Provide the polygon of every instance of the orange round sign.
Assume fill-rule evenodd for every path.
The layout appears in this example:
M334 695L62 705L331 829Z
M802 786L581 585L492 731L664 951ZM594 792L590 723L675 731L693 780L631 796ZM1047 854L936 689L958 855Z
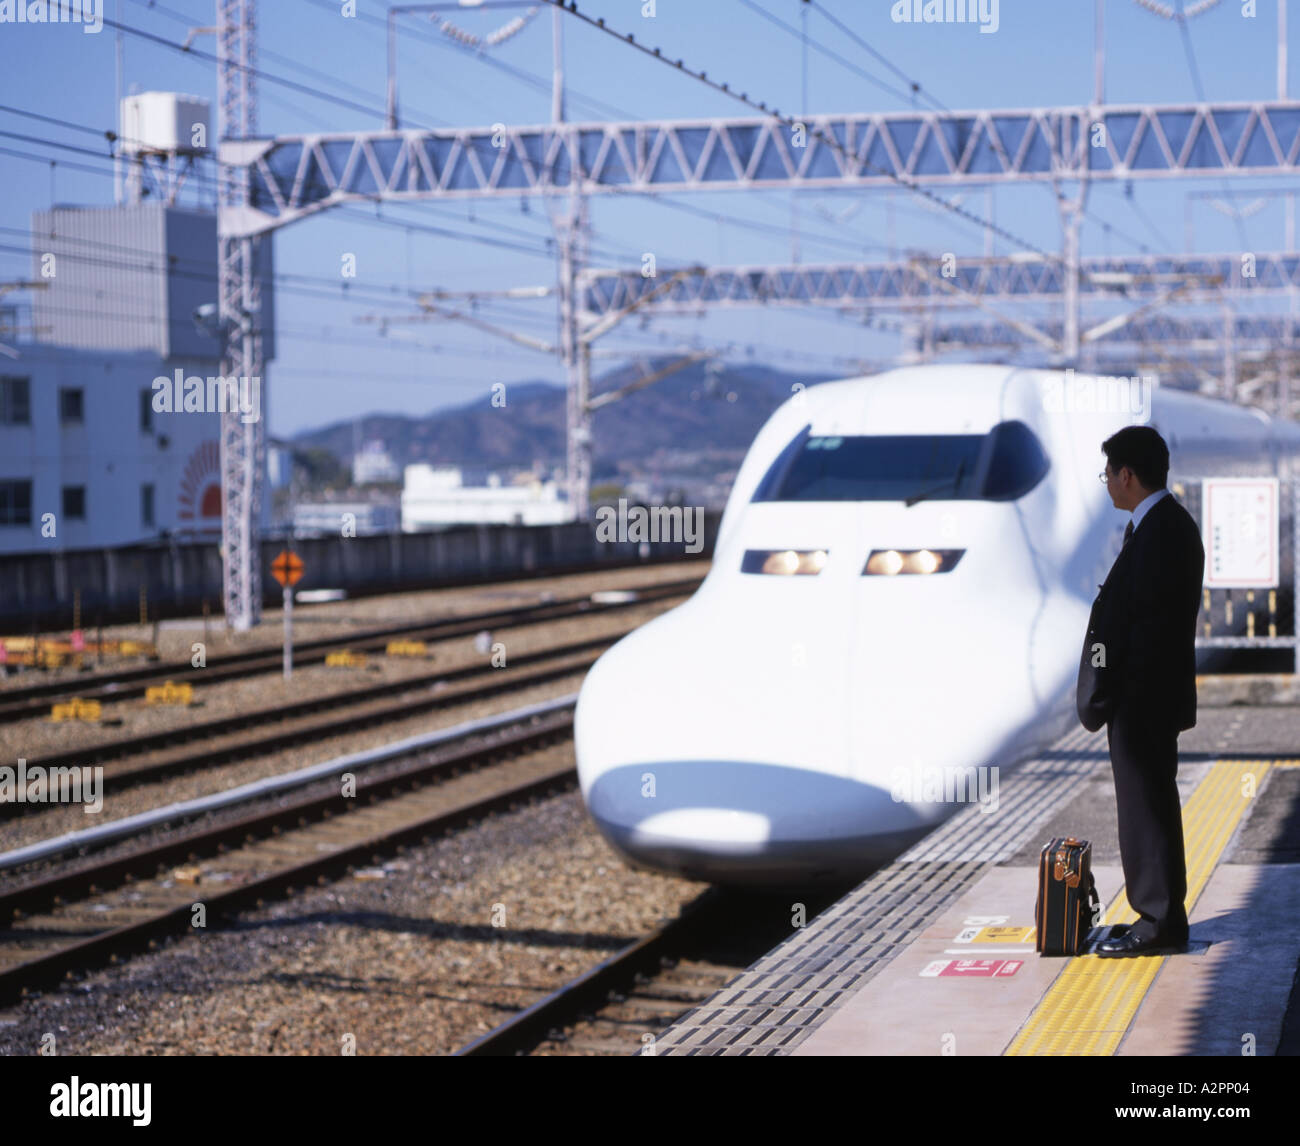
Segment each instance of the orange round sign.
M297 555L285 549L274 560L271 567L273 575L282 587L292 587L302 578L304 571L303 563Z

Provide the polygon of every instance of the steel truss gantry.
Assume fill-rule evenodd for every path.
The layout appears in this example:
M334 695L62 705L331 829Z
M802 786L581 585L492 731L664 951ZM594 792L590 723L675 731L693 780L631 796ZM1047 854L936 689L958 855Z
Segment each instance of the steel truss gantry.
M221 414L220 460L222 483L222 547L224 611L227 625L241 631L259 623L261 615L261 566L258 540L265 461L265 435L262 417L245 422L237 403ZM218 203L218 303L223 346L221 376L263 380L265 365L259 276L260 244L270 239L241 233L230 225L249 206L252 174L246 166L224 163L219 166ZM257 109L255 78L255 0L216 0L218 73L219 136L233 145L256 133Z
M581 304L586 313L596 317L637 303L644 313L692 314L705 307L754 305L912 307L919 303L961 300L959 296L993 302L1058 302L1066 290L1067 270L1062 260L1030 255L946 259L928 254L904 260L876 263L761 265L703 268L681 273L678 283L652 300L646 297L664 280L632 270L589 269L578 276ZM1158 297L1176 289L1181 300L1236 294L1250 295L1277 294L1300 288L1300 253L1250 252L1243 254L1099 256L1079 260L1079 295L1084 301L1121 301Z
M1218 104L1114 105L998 111L874 113L808 117L802 133L771 117L605 123L564 123L309 134L222 145L222 162L248 168L252 194L246 207L230 216L230 233L251 236L335 205L353 201L513 197L575 188L587 194L651 191L884 188L908 185L952 186L1222 175L1262 176L1294 173L1300 160L1300 103L1284 100Z
M264 365L256 267L258 239L289 223L347 202L599 194L804 188L820 190L1045 183L1053 185L1119 179L1294 174L1300 162L1300 104L1287 100L1216 104L1110 105L994 111L874 113L807 117L800 132L779 117L576 124L502 125L445 129L332 133L256 138L254 0L217 0L221 191L218 206L220 310L226 334L223 374L262 376ZM224 415L222 432L223 554L227 618L238 629L260 619L260 569L256 547L264 448L264 425ZM1068 315L1064 340L1068 352L1078 347L1077 211L1066 227L1064 295ZM591 445L579 392L571 396L569 464L576 481L587 473ZM576 334L565 336L571 386L580 390ZM575 282L577 267L562 268L562 286ZM565 305L569 323L577 324L579 306Z

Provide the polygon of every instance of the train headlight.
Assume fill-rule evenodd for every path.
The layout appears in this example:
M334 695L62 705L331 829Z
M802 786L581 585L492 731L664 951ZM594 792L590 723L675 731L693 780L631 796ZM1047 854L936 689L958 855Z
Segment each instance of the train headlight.
M814 575L820 572L828 560L828 551L824 549L802 551L788 550L747 550L742 561L742 572L776 575Z
M912 558L913 565L919 573L927 574L935 572L939 567L940 561L937 555L928 549L923 549L914 554Z
M873 553L869 559L866 568L866 572L887 575L896 575L902 570L904 562L899 552L893 549L885 551Z
M964 550L923 549L917 550L887 550L872 550L863 569L863 575L931 574L950 571L964 554Z

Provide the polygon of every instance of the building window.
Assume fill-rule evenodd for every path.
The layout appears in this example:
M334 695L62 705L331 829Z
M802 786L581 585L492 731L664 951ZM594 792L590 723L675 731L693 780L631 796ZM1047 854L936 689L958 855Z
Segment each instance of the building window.
M62 513L65 520L84 520L86 515L85 486L64 486L62 490Z
M32 502L32 482L28 480L0 480L0 526L15 526L30 525L32 520L31 506Z
M80 388L59 388L59 414L61 424L84 424L84 390Z
M153 392L151 388L140 391L140 430L144 433L153 433L153 408L152 404Z
M151 483L141 485L141 519L144 526L152 528L155 524L155 486Z
M30 379L26 377L0 376L0 425L29 425L31 420L30 415Z

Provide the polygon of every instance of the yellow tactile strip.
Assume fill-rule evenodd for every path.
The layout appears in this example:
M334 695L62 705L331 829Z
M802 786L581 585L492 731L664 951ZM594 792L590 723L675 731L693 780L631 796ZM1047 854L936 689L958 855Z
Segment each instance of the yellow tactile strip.
M1146 993L1164 963L1165 956L1110 959L1089 955L1073 958L1056 979L1004 1054L1020 1056L1072 1055L1114 1055ZM1189 915L1248 805L1259 791L1270 767L1300 767L1300 760L1235 760L1215 762L1182 810L1188 880L1186 904ZM1138 918L1123 895L1117 895L1102 920L1103 924L1132 923Z

